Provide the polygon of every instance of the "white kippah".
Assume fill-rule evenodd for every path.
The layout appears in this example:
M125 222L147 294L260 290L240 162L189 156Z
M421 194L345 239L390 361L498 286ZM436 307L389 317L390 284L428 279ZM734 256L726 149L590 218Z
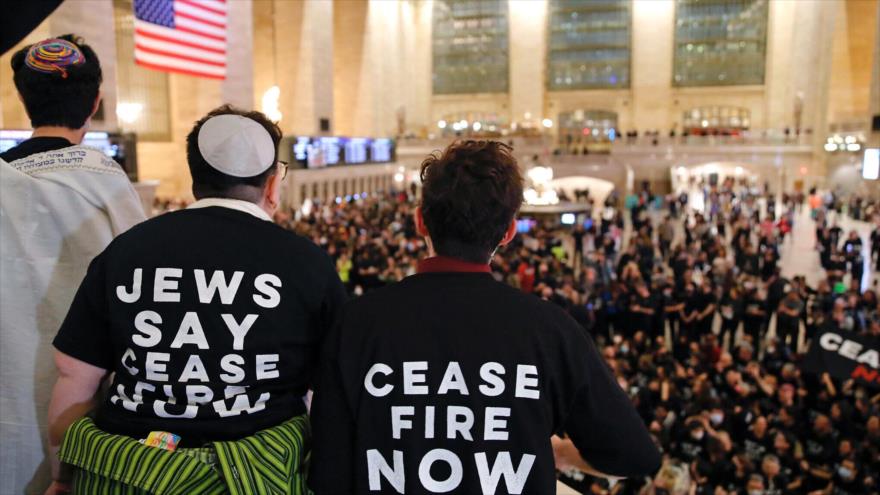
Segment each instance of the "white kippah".
M243 178L256 176L264 172L274 164L275 150L272 138L267 130L256 121L240 115L226 114L210 118L202 126L198 135L198 148L206 162L218 171L231 176Z

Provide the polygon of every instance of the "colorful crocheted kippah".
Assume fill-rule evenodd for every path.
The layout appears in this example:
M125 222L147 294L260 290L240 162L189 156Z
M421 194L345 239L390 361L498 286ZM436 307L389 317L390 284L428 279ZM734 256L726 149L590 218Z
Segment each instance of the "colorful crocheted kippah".
M73 66L81 64L85 62L85 57L77 46L67 41L60 39L49 39L33 44L29 50L24 63L30 68L36 71L44 73L50 73L59 72L63 78L67 77L67 68Z

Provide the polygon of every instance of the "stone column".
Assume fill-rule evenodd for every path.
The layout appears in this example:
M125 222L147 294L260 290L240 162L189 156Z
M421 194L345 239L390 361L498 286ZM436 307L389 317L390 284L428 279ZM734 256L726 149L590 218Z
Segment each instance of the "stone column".
M263 95L271 86L280 87L279 109L282 113L281 128L288 134L317 134L319 130L319 118L333 118L333 86L332 82L333 52L333 1L298 1L272 0L253 2L253 29L254 99L255 107L260 109Z
M356 0L335 0L333 11L333 74L332 81L334 101L334 132L343 135L351 135L366 132L365 125L372 120L373 94L368 68L370 63L369 44L366 38L369 6L369 2Z
M509 0L509 90L511 119L513 122L528 123L539 127L544 116L545 71L546 65L546 32L548 9L547 0L535 0L531 1Z
M769 6L765 72L765 122L761 124L753 122L753 127L763 127L773 129L782 129L787 126L794 127L792 105L798 94L804 91L803 86L810 81L793 81L794 69L792 59L795 24L795 11L798 7L797 2L770 2Z
M254 106L253 96L254 90L254 69L253 50L254 46L253 17L252 13L253 9L252 0L238 0L228 3L227 32L227 65L226 78L223 84L222 91L223 101L238 107L248 109L255 108L259 110L259 106Z
M672 87L674 24L674 0L634 0L632 16L632 86L633 98L631 122L641 131L648 129L668 129L675 120L674 116L670 115Z

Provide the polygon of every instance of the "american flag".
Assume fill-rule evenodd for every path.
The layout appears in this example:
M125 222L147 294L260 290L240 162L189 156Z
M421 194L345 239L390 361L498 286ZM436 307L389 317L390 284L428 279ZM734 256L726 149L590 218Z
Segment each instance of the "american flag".
M134 0L135 28L135 62L144 67L164 71L225 80L226 64L226 39L227 5L225 0Z

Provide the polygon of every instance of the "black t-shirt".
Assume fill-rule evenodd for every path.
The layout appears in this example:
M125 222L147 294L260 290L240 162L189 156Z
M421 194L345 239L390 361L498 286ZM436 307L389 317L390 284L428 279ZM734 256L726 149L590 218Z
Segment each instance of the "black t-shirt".
M833 226L829 231L830 246L837 246L843 231L839 226Z
M821 435L811 432L804 442L804 457L812 463L823 464L828 464L834 458L836 444L834 436L830 434Z
M730 322L739 322L742 318L744 310L744 303L742 297L732 298L729 294L725 294L722 298L719 305L719 311L723 320Z
M28 139L0 154L0 159L10 162L38 153L66 148L74 145L65 138L59 137L47 137L37 137Z
M768 434L760 438L752 432L750 430L742 441L742 446L747 457L754 463L758 464L762 461L763 457L769 450L769 446L772 440Z
M756 314L753 312L762 311L767 311L767 304L766 300L762 299L756 294L750 294L745 297L744 304L744 319L749 320L762 320L766 317L763 315Z
M657 470L661 460L642 420L595 348L593 342L567 314L559 308L495 281L488 273L421 273L351 302L344 309L340 325L329 335L312 409L314 443L309 483L316 494L403 493L555 493L555 472L550 436L565 431L592 467L615 476L643 476Z
M705 433L699 438L695 438L687 428L682 428L679 432L673 446L672 455L680 460L687 462L691 462L703 456L705 452L706 441Z
M635 331L641 330L646 332L651 330L654 316L640 312L631 311L631 320L632 330ZM650 294L644 297L635 292L632 296L629 302L630 306L635 305L640 306L642 310L655 310L656 302L653 296Z
M741 268L743 272L752 275L758 275L759 270L760 258L756 253L742 255Z
M239 439L305 412L303 400L315 371L319 343L345 299L344 290L328 257L310 242L270 222L224 206L179 210L144 222L118 237L93 261L53 344L58 350L80 360L115 373L109 393L97 412L96 425L108 432L144 439L151 430L167 431L180 435L184 446L198 446L209 441Z

